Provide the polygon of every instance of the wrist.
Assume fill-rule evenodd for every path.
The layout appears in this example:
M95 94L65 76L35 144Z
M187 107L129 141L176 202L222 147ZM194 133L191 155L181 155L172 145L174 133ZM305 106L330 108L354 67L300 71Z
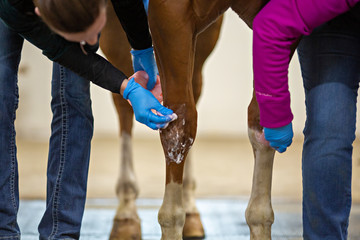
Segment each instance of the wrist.
M121 85L120 88L120 94L123 96L125 89L126 88L129 81L128 79L124 79L124 80Z

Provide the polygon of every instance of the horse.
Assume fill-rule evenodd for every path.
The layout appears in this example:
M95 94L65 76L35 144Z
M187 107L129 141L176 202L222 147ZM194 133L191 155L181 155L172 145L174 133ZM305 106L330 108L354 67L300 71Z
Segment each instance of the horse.
M166 164L166 172L165 191L163 201L158 213L158 221L161 227L161 240L178 240L189 237L198 238L204 238L203 228L193 199L194 177L186 171L192 168L188 154L196 138L197 122L196 104L201 92L201 67L206 58L210 53L218 37L222 17L225 11L231 8L251 29L255 16L269 0L150 0L148 11L148 18L161 79L164 105L174 111L179 118L175 121L171 122L167 128L160 130L160 138L164 153ZM253 149L254 161L253 179L250 197L245 213L246 221L249 227L251 240L262 240L271 239L271 227L274 221L274 214L271 203L271 193L272 173L275 150L271 148L264 138L263 129L259 122L259 109L254 92L248 108L248 136ZM128 224L133 228L139 228L133 222L139 221L134 203L137 193L137 189L131 162L124 160L122 164L122 173L117 190L120 196L120 203L114 223L112 234ZM118 110L121 124L120 134L123 140L123 145L130 145L127 141L131 135L132 118L131 109L123 100L115 100L115 104ZM117 66L116 62L123 57L114 47L119 45L114 34L120 27L114 32L103 32L102 36L109 34L107 44L101 44L105 55ZM189 235L185 232L189 225L196 225L198 234L193 236ZM206 54L202 55L200 48L206 46ZM120 110L127 114L120 114ZM203 56L199 64L199 58ZM123 152L127 153L124 147Z
M166 175L165 192L163 202L158 213L158 221L161 227L162 235L161 239L182 240L182 230L185 223L185 210L182 197L183 185L183 174L186 157L196 137L197 121L197 115L195 97L192 81L196 55L195 50L199 34L230 8L251 28L255 16L267 2L266 0L152 0L149 3L149 12L148 19L153 41L157 62L162 83L162 89L165 106L173 110L177 115L179 119L170 123L168 127L160 131L160 137L166 161ZM251 193L245 215L250 231L250 239L255 240L262 240L271 239L271 227L274 221L274 214L271 203L271 190L272 172L275 150L270 147L264 138L263 128L259 123L259 107L253 90L253 96L248 108L248 134L253 150L255 160Z
M121 145L121 155L120 174L117 181L116 189L116 193L118 200L118 205L109 239L113 240L136 240L141 239L141 226L135 203L139 191L133 166L131 139L132 139L133 113L131 106L118 94L112 94L113 102L116 109L119 122ZM132 62L130 52L130 46L114 11L110 1L108 1L107 10L107 22L101 34L100 41L100 48L108 60L116 67L120 69L129 76L133 74ZM190 156L187 156L187 163L185 167L183 179L183 190L181 194L182 203L185 209L184 224L182 228L182 236L186 239L201 239L205 237L204 229L201 220L200 215L195 203L195 187L196 183L192 169L191 160ZM193 93L193 101L196 103L200 97L202 84L202 69L206 60L216 45L219 36L223 18L222 16L207 27L198 37L192 74L191 81Z

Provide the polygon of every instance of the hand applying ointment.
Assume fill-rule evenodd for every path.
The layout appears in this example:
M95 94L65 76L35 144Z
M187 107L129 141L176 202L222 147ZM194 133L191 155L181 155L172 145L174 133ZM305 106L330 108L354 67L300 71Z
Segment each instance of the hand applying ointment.
M123 92L123 97L129 101L133 108L136 120L142 123L155 130L160 129L166 128L171 121L177 119L177 115L171 110L161 105L162 97L160 81L158 78L154 88L150 91L144 88L146 85L149 78L145 71L139 71L130 77L126 84L125 89Z

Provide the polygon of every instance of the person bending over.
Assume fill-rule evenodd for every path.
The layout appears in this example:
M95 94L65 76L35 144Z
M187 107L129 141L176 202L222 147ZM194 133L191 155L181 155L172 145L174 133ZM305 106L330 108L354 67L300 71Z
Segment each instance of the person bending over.
M20 239L20 231L17 221L17 213L19 205L18 178L14 121L19 98L17 83L17 74L24 39L41 49L44 55L54 62L53 70L51 107L53 114L48 160L46 209L38 228L40 239L79 239L81 224L85 203L91 139L93 132L93 120L89 88L90 81L114 93L122 93L125 98L131 101L137 120L154 129L164 128L173 118L173 112L161 105L149 91L154 87L157 72L145 10L142 2L137 0L127 1L114 0L113 3L133 49L135 71L144 70L149 74L148 91L135 82L133 77L129 78L96 53L99 34L106 21L105 12L106 0L55 0L35 1L35 6L32 0L0 0L0 127L0 239ZM159 116L152 113L153 109L165 116Z
M254 20L254 65L255 89L259 102L261 123L264 127L265 138L270 141L270 145L280 152L284 152L290 144L293 135L291 126L292 116L290 108L290 95L288 91L287 72L292 50L290 46L302 35L304 35L299 43L298 52L304 82L307 119L305 124L302 163L303 187L303 236L305 240L347 240L351 198L352 146L355 136L356 114L356 105L360 76L360 4L358 0L290 0L286 1L272 0L264 8Z

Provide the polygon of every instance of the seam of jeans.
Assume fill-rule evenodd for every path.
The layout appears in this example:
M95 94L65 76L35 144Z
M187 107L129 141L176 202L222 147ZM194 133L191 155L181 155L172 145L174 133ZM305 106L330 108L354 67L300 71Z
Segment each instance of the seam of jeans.
M10 184L10 188L11 200L14 210L15 213L17 213L17 206L15 194L15 184L16 172L15 174L16 168L16 155L15 151L16 147L15 142L15 129L13 124L12 126L11 132L10 147L11 165ZM12 122L14 123L16 116L16 111L18 104L18 97L16 97L14 103L14 107L12 113ZM18 90L17 85L15 87L15 96L19 96L17 94Z
M345 224L345 226L342 226L343 232L342 234L347 238L348 236L349 218L351 210L352 201L351 188L350 189L348 197L350 199L348 200L346 205L347 215L348 216L347 220Z
M67 114L68 114L67 104L65 96L65 71L63 66L59 66L60 70L60 101L62 116L62 129L60 147L60 157L59 170L56 181L54 189L53 215L53 229L48 239L56 239L54 238L58 231L58 212L60 203L59 196L60 188L62 177L65 161L66 149L66 145L68 129L68 118Z
M21 239L19 233L18 235L12 236L0 237L0 239L13 240L20 240Z

